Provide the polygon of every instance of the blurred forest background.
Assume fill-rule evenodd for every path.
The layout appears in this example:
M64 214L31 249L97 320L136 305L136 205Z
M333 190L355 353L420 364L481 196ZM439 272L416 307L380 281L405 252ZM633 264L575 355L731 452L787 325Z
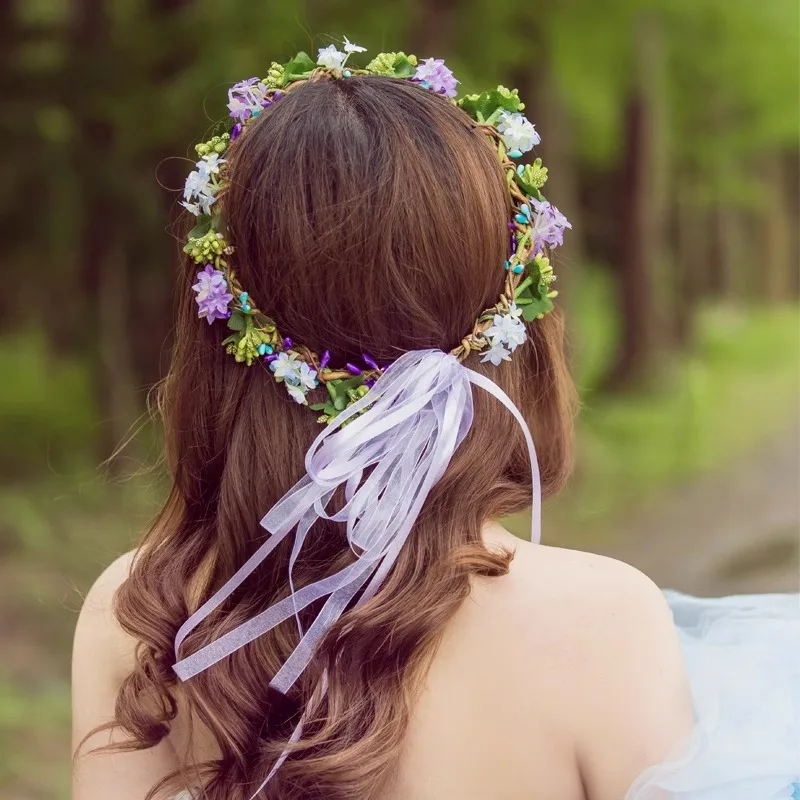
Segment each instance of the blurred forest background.
M173 268L179 247L167 232L189 164L185 159L211 119L223 115L226 87L304 49L310 53L345 34L374 53L394 49L446 58L465 90L501 83L518 87L544 140L537 151L551 171L548 195L575 224L557 268L584 410L579 429L579 461L573 485L549 510L546 540L611 552L653 569L656 579L696 591L797 587L797 402L800 395L800 185L800 13L797 0L556 0L397 0L393 2L286 0L0 0L4 289L0 294L0 794L9 800L68 798L68 652L81 594L104 565L140 536L166 485L159 470L134 475L158 456L158 433L146 425L120 455L98 470L145 410L146 393L169 363ZM681 565L702 563L704 551L726 552L744 542L719 582ZM780 577L748 582L753 570Z

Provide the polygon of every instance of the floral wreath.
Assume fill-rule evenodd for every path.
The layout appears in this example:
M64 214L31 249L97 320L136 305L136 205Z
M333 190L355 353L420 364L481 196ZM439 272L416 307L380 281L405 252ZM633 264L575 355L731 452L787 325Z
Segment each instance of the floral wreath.
M224 221L213 206L225 185L226 161L223 156L230 145L266 107L280 100L289 86L305 82L321 72L340 80L356 75L377 75L407 80L451 100L476 122L476 126L490 138L505 173L512 207L504 289L497 303L479 314L472 329L450 353L462 361L473 351L486 351L480 360L498 366L526 339L525 325L553 310L555 276L547 254L562 243L569 221L540 193L548 174L539 157L527 165L514 163L541 141L533 124L520 112L525 108L517 93L502 86L455 100L457 80L441 58L421 60L401 52L379 54L362 69L347 67L351 55L367 51L345 38L342 52L334 44L319 50L316 63L303 51L283 65L273 62L264 79L252 78L236 83L228 93L232 130L195 146L199 160L186 181L183 206L199 219L183 250L198 264L204 265L194 286L199 317L211 322L226 319L230 334L222 343L235 360L249 366L262 359L296 402L308 405L308 393L323 385L329 397L309 407L322 413L318 421L326 423L365 394L385 369L365 352L361 364L348 363L341 369L331 368L328 350L320 356L279 333L272 318L258 308L241 285L226 258L235 251L225 236Z

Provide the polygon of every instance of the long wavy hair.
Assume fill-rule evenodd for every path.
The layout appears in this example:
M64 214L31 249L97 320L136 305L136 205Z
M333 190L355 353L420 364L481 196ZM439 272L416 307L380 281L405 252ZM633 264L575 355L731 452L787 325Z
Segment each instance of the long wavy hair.
M378 795L393 777L417 688L445 627L468 594L473 576L502 576L514 554L484 545L480 532L484 521L522 510L531 500L531 475L524 441L516 422L492 397L476 391L474 426L430 496L381 592L364 606L347 611L325 637L309 667L287 697L269 688L269 682L298 641L293 619L179 687L173 673L175 633L180 624L244 562L265 538L259 519L304 473L303 456L319 428L313 412L294 403L261 364L246 368L224 352L225 325L199 321L190 288L197 267L187 259L178 280L179 312L170 370L159 397L172 485L167 501L139 549L130 576L116 595L115 611L121 626L139 642L135 668L119 689L115 724L128 735L123 748L151 748L168 734L178 712L206 727L217 744L217 758L189 765L154 786L148 798L181 786L201 786L200 796L214 800L248 800L274 764L325 672L329 686L291 755L259 797L286 800L367 800ZM343 80L318 80L299 85L260 116L228 151L228 188L221 200L235 252L232 263L242 284L285 333L320 353L327 348L338 365L358 359L365 350L384 363L411 349L456 347L481 310L495 303L502 289L510 207L500 165L485 135L452 103L404 80L358 76ZM554 313L528 327L528 341L500 368L482 364L473 354L467 364L496 381L523 411L537 443L545 497L561 487L570 469L574 391L564 359L561 318ZM287 595L288 544L277 551L181 648L185 656ZM322 520L313 528L294 573L297 587L341 568L353 558L340 525ZM308 623L319 606L304 611Z

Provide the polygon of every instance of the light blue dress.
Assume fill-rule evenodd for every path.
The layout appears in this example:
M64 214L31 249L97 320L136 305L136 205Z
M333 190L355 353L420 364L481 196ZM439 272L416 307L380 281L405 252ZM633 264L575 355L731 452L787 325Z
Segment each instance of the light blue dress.
M707 599L666 592L681 640L695 708L696 726L689 740L683 743L670 761L645 771L629 790L625 800L800 800L800 595L749 595Z

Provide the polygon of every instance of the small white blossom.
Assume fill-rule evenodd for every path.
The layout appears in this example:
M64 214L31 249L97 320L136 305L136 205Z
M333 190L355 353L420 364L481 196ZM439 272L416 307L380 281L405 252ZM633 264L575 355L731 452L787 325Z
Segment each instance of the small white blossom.
M203 156L201 160L197 162L197 169L200 175L209 179L211 175L219 175L220 167L226 161L220 158L219 153L215 153Z
M499 345L505 345L512 352L526 340L525 324L520 318L521 313L514 305L506 315L494 314L493 325L486 330L484 336L488 338L492 346Z
M350 42L346 36L344 38L344 50L346 54L366 52L367 48L358 45Z
M319 48L317 64L328 69L341 70L347 58L347 54L337 50L336 46L332 44L325 48Z
M305 392L302 386L293 384L287 382L285 385L288 393L296 403L300 404L307 405L307 400Z
M190 173L185 182L184 195L184 200L188 201L193 196L198 196L206 192L210 185L210 178L208 174L203 174L199 171L195 170Z
M296 376L300 387L305 390L310 390L316 388L318 384L317 377L317 372L305 362L302 362Z
M204 214L211 214L211 205L216 202L217 198L211 193L207 193L198 196L198 202Z
M499 366L502 361L510 361L510 354L503 344L499 343L494 343L481 359L482 362L490 362L495 366Z
M512 302L509 307L507 314L511 317L516 320L520 319L522 315L522 309Z
M281 352L274 361L270 364L270 368L273 372L276 379L283 380L288 383L296 385L299 381L298 375L301 362L296 361L296 355Z
M541 139L533 124L522 114L517 112L513 113L503 112L498 123L497 128L501 135L507 150L516 150L522 153L529 151L536 145L540 143Z
M192 214L195 216L199 216L201 212L200 208L197 204L184 201L183 200L180 204L185 208Z

